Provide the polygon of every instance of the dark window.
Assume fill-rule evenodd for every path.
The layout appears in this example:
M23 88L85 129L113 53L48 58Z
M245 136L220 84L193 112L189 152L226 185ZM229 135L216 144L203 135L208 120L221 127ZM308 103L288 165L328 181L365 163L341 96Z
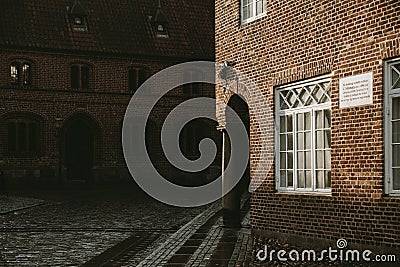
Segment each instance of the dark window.
M16 61L11 63L10 68L10 80L12 85L18 87L27 86L25 87L31 86L31 64L26 62Z
M131 68L130 70L129 68L128 79L128 85L130 92L134 93L144 82L146 79L146 72L144 69L140 68Z
M89 67L85 65L77 64L71 66L71 88L74 89L89 89Z
M13 153L26 153L28 152L33 153L38 151L38 138L39 136L38 131L38 127L37 122L31 120L19 119L10 119L7 123L7 134L8 152Z
M183 86L183 90L184 94L193 95L199 94L201 90L201 83L197 82L193 82L193 81L200 80L202 80L201 79L203 75L201 71L195 70L189 70L184 72L184 76L183 79L185 83Z
M71 27L74 32L87 32L88 30L88 18L86 10L80 1L75 1L71 9L68 9L68 16L70 24Z

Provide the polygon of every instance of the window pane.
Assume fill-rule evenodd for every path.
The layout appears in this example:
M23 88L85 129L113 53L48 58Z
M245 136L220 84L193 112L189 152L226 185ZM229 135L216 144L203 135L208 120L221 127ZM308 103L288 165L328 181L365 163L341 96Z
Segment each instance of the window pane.
M287 174L287 186L289 187L293 187L293 171L288 171Z
M400 167L400 145L393 145L392 148L392 166L396 167Z
M281 116L280 119L280 131L281 133L285 133L286 131L286 121L285 116Z
M249 6L247 7L249 7L248 12L249 15L247 16L250 18L254 16L253 7L253 2L250 2Z
M281 134L280 137L280 150L282 151L286 151L286 136L285 134Z
M392 82L391 86L395 86L394 85L399 78L398 69L394 68L396 67L394 65L392 68L392 78L391 76Z
M249 14L247 13L249 13L248 8L248 6L244 6L243 9L243 20L245 20L249 18Z
M311 156L311 152L305 152L305 168L307 169L311 169L311 163L312 165Z
M71 66L71 88L76 89L80 88L79 87L79 67L77 66Z
M23 73L23 85L27 86L31 85L31 68L29 64L24 64L22 69Z
M398 88L400 87L400 83L399 74L398 74L400 71L400 64L395 64L397 65L392 66L392 78L391 76L392 84L391 82L392 88Z
M316 129L322 129L323 127L323 122L324 120L323 115L323 111L321 110L317 111L316 112Z
M304 152L298 152L297 155L297 168L300 169L304 169L305 165L304 154Z
M321 131L317 131L316 134L316 147L317 149L321 149L324 148L324 138L323 133L325 132Z
M19 64L17 63L12 63L11 66L10 73L11 83L16 84L20 83L19 82Z
M311 140L312 142L311 137L311 132L306 132L305 135L305 149L309 150L310 148L311 150Z
M306 171L305 174L306 184L306 188L311 188L312 186L312 178L311 171Z
M82 66L81 69L81 75L82 89L88 89L89 87L89 68L85 66Z
M317 165L316 168L319 169L324 169L324 151L317 151L316 154L316 161Z
M329 150L325 151L325 169L329 170L330 168L331 170L331 152L332 151Z
M286 153L280 153L280 169L286 169Z
M308 112L304 114L305 126L305 130L311 130L311 114L312 113Z
M299 131L303 131L304 129L304 115L302 114L298 114L297 117L297 130Z
M18 145L17 150L20 152L24 152L27 150L26 143L26 124L24 123L18 123L18 128L17 126L18 132Z
M293 134L288 134L287 137L287 141L288 141L287 145L287 149L290 151L294 150L293 149Z
M293 152L288 152L287 155L287 169L293 169Z
M393 190L400 190L400 169L393 169Z
M392 101L392 118L393 120L400 119L400 99L399 97L397 98L393 98Z
M281 171L280 174L280 186L282 187L286 187L286 171Z
M317 171L316 187L316 188L321 189L325 188L324 187L325 178L324 175L325 172L323 171Z
M263 0L257 0L256 5L256 15L262 14L263 12Z
M302 150L303 150L305 146L304 145L304 134L302 133L298 133L297 136L297 149Z
M327 148L331 148L331 131L329 130L325 130L324 133L325 134L324 137L324 147Z
M392 123L392 142L395 143L400 143L400 121L396 121Z
M292 115L288 115L286 116L287 122L287 132L293 132L293 122Z
M331 171L325 171L325 189L331 188Z
M12 122L9 122L8 125L8 150L11 152L15 152L16 150L16 123Z
M298 188L305 188L305 172L303 171L299 171L297 172L298 178Z
M330 128L331 126L331 110L324 110L324 127L326 128Z

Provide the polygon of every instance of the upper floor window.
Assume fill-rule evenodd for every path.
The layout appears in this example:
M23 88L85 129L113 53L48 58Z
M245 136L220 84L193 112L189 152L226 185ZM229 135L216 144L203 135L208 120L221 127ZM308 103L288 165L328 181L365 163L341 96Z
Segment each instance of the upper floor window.
M7 149L9 153L17 153L15 154L24 153L34 153L38 152L39 148L39 137L40 139L39 130L39 126L38 122L32 119L26 118L11 118L6 121L7 137Z
M88 31L87 14L85 9L80 1L75 1L71 9L68 14L69 22L73 31L84 32Z
M329 77L320 78L277 88L276 107L276 143L275 147L277 152L276 166L277 187L279 191L298 191L321 192L329 192L331 187L331 82Z
M11 63L10 68L10 76L11 84L14 86L20 87L27 86L27 87L31 86L31 81L32 83L31 76L31 64L27 62L21 61L15 61Z
M146 73L145 69L141 68L130 68L128 72L128 84L129 90L131 93L135 93L138 88L143 84L146 79Z
M200 93L202 84L199 82L195 82L202 79L203 77L203 72L199 70L186 70L183 75L183 80L185 83L183 86L183 93L189 95L195 95Z
M400 195L400 58L392 61L386 62L384 71L385 75L385 151L386 178L385 183L386 193Z
M89 68L87 65L81 64L75 64L71 66L71 74L70 72L71 80L71 88L74 89L82 89L86 90L89 89Z
M159 1L157 9L155 15L150 17L150 22L153 29L156 37L163 38L168 38L169 36L167 28L169 21L166 15L163 11L161 5L161 1Z
M241 17L242 23L244 23L249 22L265 15L265 7L267 0L241 0Z

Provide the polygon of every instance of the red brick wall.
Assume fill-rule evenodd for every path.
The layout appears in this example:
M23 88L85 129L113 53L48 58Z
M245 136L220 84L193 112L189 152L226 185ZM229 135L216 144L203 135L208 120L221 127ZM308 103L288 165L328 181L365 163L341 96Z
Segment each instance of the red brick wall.
M284 233L306 237L334 240L345 237L349 242L368 245L383 245L400 248L400 198L384 195L383 181L384 177L383 103L382 60L400 56L400 7L395 0L359 1L267 1L265 17L243 25L240 21L240 1L216 0L216 62L231 61L237 62L236 69L247 74L260 89L259 99L253 99L254 104L265 99L273 109L274 87L332 72L332 194L327 196L276 193L274 170L266 168L256 173L252 169L252 176L258 179L267 177L263 186L251 197L251 222L254 229ZM343 109L339 109L339 78L373 71L373 105ZM271 133L256 131L257 127L252 126L251 145L256 146L261 135ZM261 160L253 147L251 167ZM250 106L250 113L253 122L260 108ZM223 114L224 104L219 104L217 114ZM222 90L217 89L217 98L222 101Z
M90 117L98 127L99 139L96 148L94 167L99 175L109 177L127 174L121 146L121 124L125 114L127 106L132 96L128 89L128 68L134 66L144 67L147 71L148 77L169 66L179 63L183 59L162 59L123 57L104 55L85 55L27 51L8 49L0 50L0 157L1 155L0 169L27 171L26 176L32 176L33 170L46 170L44 175L54 175L57 163L57 143L55 123L57 118L61 118L64 125L75 113L84 114ZM14 156L7 153L6 129L3 118L13 112L22 112L35 114L41 117L43 121L43 134L40 152L38 155ZM10 63L15 59L29 61L32 65L32 88L13 88L10 83ZM163 99L152 113L151 118L158 128L162 125L163 120L170 110L189 97L182 94L182 88L176 88ZM84 63L90 65L90 91L70 90L70 66L74 63ZM173 168L169 166L165 159L156 157L154 162L168 173L173 172ZM213 87L203 86L202 94L210 97L214 95ZM64 148L62 143L61 154L63 159ZM159 132L150 134L159 136ZM156 155L163 155L159 150ZM61 128L61 135L65 129ZM12 176L10 172L6 174Z

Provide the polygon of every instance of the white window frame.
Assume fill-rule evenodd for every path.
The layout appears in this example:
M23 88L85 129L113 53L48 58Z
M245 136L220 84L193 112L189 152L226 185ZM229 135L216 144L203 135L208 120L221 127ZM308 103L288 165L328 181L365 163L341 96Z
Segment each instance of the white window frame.
M300 86L304 86L331 81L332 74L321 76L303 81L277 87L275 91L276 92L275 103L275 152L275 159L276 167L275 169L276 185L277 192L309 193L314 194L327 194L331 193L331 188L321 189L316 188L316 160L316 152L315 135L316 131L315 122L315 113L320 110L331 109L331 101L320 104L303 107L292 108L284 110L280 110L280 99L279 92L284 89L298 88ZM311 183L311 188L297 188L297 148L297 139L295 136L295 132L297 132L297 125L296 114L309 112L310 111L311 115L311 158L312 162L311 167L312 178ZM293 124L293 187L281 187L280 184L280 116L292 114Z
M393 178L392 169L393 165L392 158L392 127L391 123L392 119L392 102L393 98L400 98L400 88L391 89L392 80L391 73L391 66L396 64L400 64L400 57L395 59L389 60L384 63L384 95L385 103L384 101L385 109L384 115L385 129L385 136L384 134L385 142L385 193L389 195L396 196L400 196L400 190L393 190Z
M241 23L244 24L254 21L263 17L266 16L265 6L262 8L264 8L264 11L261 13L257 15L255 15L256 13L256 1L258 0L248 0L253 2L253 16L246 19L242 19L244 18L244 14L243 12L244 6L243 1L245 0L240 0L240 7ZM263 0L266 1L268 0ZM265 3L263 4L265 5Z

